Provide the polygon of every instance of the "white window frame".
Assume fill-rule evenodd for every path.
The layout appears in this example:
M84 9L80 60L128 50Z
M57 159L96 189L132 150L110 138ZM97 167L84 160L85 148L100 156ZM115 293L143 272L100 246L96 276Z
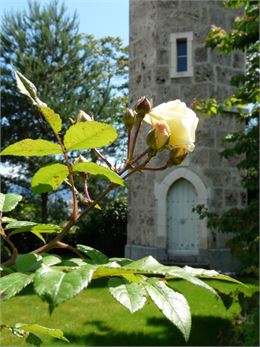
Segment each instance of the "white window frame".
M193 75L193 67L192 50L193 32L182 32L178 33L172 33L170 36L170 46L171 44L170 50L171 54L170 65L170 77L172 78L185 77L192 77ZM180 39L186 39L187 41L187 71L182 71L178 72L177 69L177 40L179 40Z

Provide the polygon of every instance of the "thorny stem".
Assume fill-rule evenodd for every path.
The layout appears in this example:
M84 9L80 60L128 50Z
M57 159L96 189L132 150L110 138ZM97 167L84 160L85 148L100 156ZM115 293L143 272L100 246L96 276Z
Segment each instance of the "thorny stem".
M18 254L18 250L17 249L13 243L7 235L3 234L2 236L4 240L8 243L12 251L12 255L11 255L10 259L9 259L5 262L1 265L7 266L10 266L14 264L16 260Z
M71 192L72 194L73 204L71 216L71 220L74 222L77 220L78 208L77 200L76 195L74 180L72 170L72 168L69 162L66 149L64 146L58 133L55 133L57 139L61 147L66 164L67 167L69 172L69 177Z
M80 258L84 259L84 257L82 253L77 249L72 246L67 244L60 241L56 241L52 246L52 248L59 248L71 250L73 253L77 254ZM50 251L50 248L49 249Z
M143 169L146 165L151 159L152 158L147 158L143 163L133 169L122 178L124 179L128 178L130 176L134 173L138 171L143 170Z
M91 200L88 189L87 178L84 180L84 187L85 197L87 201L91 201Z
M128 129L128 134L127 149L127 160L129 160L130 154L131 139L131 129Z
M164 166L156 168L145 167L141 170L154 171L160 171L165 170L168 166L166 163Z
M104 161L111 170L115 171L115 169L111 163L95 148L94 147L93 152L103 161Z
M130 161L128 162L131 162L134 152L137 139L139 131L141 126L142 120L139 120L137 124L135 132L133 141L129 156L128 160Z
M132 161L131 160L131 165L132 165L142 158L142 157L148 153L149 149L148 148L144 151L137 157Z
M147 149L140 154L140 155L130 162L128 162L122 170L117 173L120 175L121 175L130 168L134 168L133 167L132 165L134 164L144 156L148 153L149 149L147 147Z

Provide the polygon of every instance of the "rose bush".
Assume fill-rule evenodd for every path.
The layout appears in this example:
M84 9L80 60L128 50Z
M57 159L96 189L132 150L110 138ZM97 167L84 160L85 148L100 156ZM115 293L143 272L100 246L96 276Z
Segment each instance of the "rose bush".
M176 147L185 149L190 152L194 151L195 134L196 128L199 120L195 113L191 109L187 107L185 103L178 100L165 103L160 104L160 105L152 109L150 113L145 116L144 121L150 124L155 128L162 122L166 123L170 130L170 136L169 141L167 145L170 150Z

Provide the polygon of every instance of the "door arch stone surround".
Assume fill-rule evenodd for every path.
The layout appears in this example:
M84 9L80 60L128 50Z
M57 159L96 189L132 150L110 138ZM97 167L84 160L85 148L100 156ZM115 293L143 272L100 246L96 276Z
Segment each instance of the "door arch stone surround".
M154 192L156 199L156 235L159 247L164 248L167 253L167 195L168 191L173 184L178 180L182 178L185 179L193 185L196 191L199 205L205 205L207 208L210 191L211 190L207 189L202 179L198 175L198 174L187 168L183 167L180 167L175 169L171 172L160 182L156 182L154 188ZM200 220L198 217L198 250L208 248L208 236L207 223L206 219Z

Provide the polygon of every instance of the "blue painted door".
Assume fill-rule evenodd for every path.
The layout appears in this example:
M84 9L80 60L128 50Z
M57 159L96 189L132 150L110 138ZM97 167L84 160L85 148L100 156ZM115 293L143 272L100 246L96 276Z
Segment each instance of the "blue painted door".
M197 194L192 184L188 181L184 179L179 179L169 189L167 197L167 221L168 243L168 251L169 255L188 254L196 254L198 250L197 230L198 222L198 217L197 213L191 211L197 204Z

